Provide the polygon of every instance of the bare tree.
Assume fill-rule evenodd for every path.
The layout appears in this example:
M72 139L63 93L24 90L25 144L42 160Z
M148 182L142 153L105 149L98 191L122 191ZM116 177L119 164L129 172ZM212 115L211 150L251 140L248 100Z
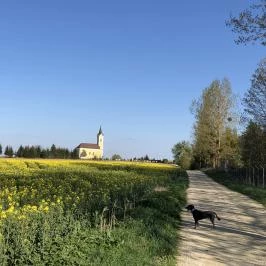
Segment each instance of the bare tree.
M244 108L245 113L244 118L249 119L250 117L253 121L262 126L266 129L266 58L264 58L259 65L252 77L251 83L251 87L245 95L243 102L245 109Z
M238 44L245 44L250 42L252 43L259 42L265 46L266 44L266 0L261 0L256 4L251 5L249 9L247 9L240 13L238 17L231 16L227 22L226 20L226 25L232 28L232 31L238 34L238 38L234 41Z

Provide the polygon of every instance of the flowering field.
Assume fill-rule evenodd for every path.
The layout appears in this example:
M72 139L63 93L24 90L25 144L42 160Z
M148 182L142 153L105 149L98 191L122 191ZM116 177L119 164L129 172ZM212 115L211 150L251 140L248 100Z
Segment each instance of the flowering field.
M126 220L134 216L134 212L140 204L146 200L154 191L155 187L165 187L172 179L177 177L179 173L175 167L170 165L143 163L80 161L76 160L39 160L17 159L0 159L0 265L53 265L59 263L74 265L95 265L102 264L103 260L95 261L88 252L81 252L82 248L78 248L78 244L90 246L113 245L117 248L116 239L113 244L110 232L116 232L120 226L124 226Z

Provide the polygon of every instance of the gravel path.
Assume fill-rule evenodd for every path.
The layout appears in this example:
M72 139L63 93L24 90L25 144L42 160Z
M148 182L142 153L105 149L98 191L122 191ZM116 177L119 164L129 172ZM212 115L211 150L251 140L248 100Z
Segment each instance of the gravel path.
M199 222L200 225L195 231L193 218L190 212L183 211L182 216L183 222L181 230L181 241L179 249L179 255L177 259L177 265L239 265L266 265L266 210L262 205L242 194L232 191L209 178L200 171L188 171L190 183L188 191L188 204L195 204L195 208L205 210L213 210L221 217L221 221L216 220L216 228L212 229L210 220L203 220Z

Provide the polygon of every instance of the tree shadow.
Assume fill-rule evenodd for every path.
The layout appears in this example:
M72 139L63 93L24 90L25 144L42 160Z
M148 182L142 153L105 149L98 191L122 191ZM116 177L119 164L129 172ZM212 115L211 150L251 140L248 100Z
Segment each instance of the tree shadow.
M236 192L231 191L225 187L211 180L202 173L198 171L189 171L190 181L190 186L188 190L188 202L195 205L196 209L209 210L213 210L221 217L221 221L215 221L216 226L213 230L211 222L208 219L200 221L200 226L194 229L194 221L191 213L184 211L182 214L182 226L181 235L182 243L180 247L180 256L178 261L180 265L249 265L266 265L264 261L266 257L266 212L263 206L247 197Z

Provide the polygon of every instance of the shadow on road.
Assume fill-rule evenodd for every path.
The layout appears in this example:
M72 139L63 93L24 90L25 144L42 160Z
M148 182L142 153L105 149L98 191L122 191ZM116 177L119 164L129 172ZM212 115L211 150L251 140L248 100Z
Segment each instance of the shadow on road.
M197 209L206 210L213 210L221 217L221 221L216 221L216 226L213 230L210 220L200 220L200 226L194 229L194 221L190 212L183 211L182 215L183 223L181 233L180 257L178 259L178 265L266 265L266 212L263 206L247 197L236 192L231 191L225 187L215 182L199 171L188 171L190 182L190 186L188 190L188 203L194 204Z

